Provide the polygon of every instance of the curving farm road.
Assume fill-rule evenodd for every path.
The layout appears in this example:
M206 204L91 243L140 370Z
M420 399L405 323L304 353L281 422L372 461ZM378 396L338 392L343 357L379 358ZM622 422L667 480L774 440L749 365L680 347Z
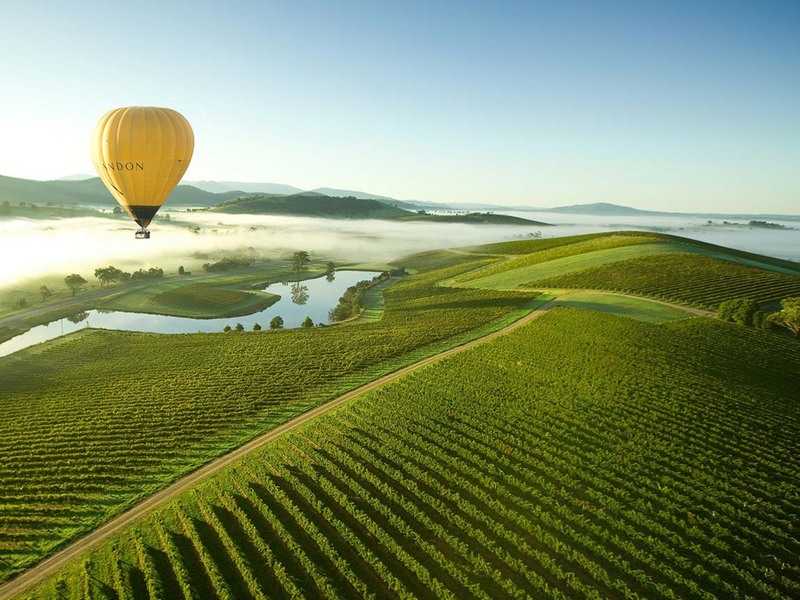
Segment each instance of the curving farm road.
M72 559L100 543L134 521L153 511L181 493L285 433L311 420L334 410L346 402L363 394L399 379L412 372L509 333L544 315L552 306L552 300L533 310L523 317L503 328L407 366L354 389L287 422L259 436L242 446L208 463L115 517L85 536L78 539L54 554L0 586L0 600L5 600L23 592L42 581Z

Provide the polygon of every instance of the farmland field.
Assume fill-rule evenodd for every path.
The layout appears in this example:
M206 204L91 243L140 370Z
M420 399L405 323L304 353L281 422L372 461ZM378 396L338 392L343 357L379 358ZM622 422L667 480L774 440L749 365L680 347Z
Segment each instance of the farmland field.
M765 304L774 303L785 297L800 295L800 276L767 271L701 255L676 253L637 258L591 268L546 279L540 279L526 283L523 287L585 288L604 289L644 295L706 308L715 309L724 300L746 297Z
M170 277L143 287L121 286L118 293L111 294L96 304L98 308L186 317L210 318L239 316L262 310L278 300L277 296L262 292L253 293L252 285L289 279L299 279L321 275L324 271L323 267L314 265L300 273L292 273L288 261L273 260L261 263L256 266L222 274L202 274L183 277Z
M638 232L618 232L607 234L595 234L536 240L528 240L489 245L468 249L476 253L492 253L498 257L505 257L486 266L454 277L446 284L462 287L489 289L512 289L520 287L599 287L594 285L557 285L558 280L579 281L582 273L592 270L625 273L629 261L652 258L655 265L661 257L668 261L671 254L693 254L758 270L786 276L800 276L800 265L788 261L757 255L665 234ZM662 279L680 283L685 275L681 269L673 269L662 274ZM601 289L625 290L624 287L602 287Z
M800 505L800 414L795 397L800 384L800 345L785 337L701 318L655 325L598 313L560 308L507 336L428 368L354 401L263 448L181 496L63 570L30 594L30 598L73 597L128 598L404 597L671 598L787 598L800 596L800 569L797 518Z
M435 286L435 282L473 265L414 276L385 290L386 304L382 319L351 326L298 331L216 334L164 335L88 330L0 359L0 400L4 417L0 425L0 579L4 579L184 473L348 389L520 317L536 294L447 289Z
M550 294L557 296L554 305L585 310L597 311L654 323L661 323L689 318L693 315L681 308L643 298L624 296L617 294L587 290L548 290Z
M798 588L797 541L788 524L798 508L797 409L789 400L800 382L800 352L793 339L696 318L699 311L642 298L577 288L611 289L709 307L686 291L696 289L726 297L745 289L778 299L800 281L790 263L701 245L683 254L689 240L630 233L515 242L471 248L425 252L392 263L416 274L367 290L362 315L339 326L294 331L166 335L87 330L0 359L0 561L0 581L9 578L186 473L338 395L420 359L498 329L557 295L552 313L508 338L423 372L353 404L254 455L230 474L213 479L46 585L42 596L174 597L355 596L462 596L645 597L729 596L734 589L759 598L792 595ZM239 275L216 277L214 294L202 293L207 281L184 281L127 301L186 293L207 303L244 283ZM509 290L479 289L481 282L553 267L563 274ZM632 262L626 286L601 281Z

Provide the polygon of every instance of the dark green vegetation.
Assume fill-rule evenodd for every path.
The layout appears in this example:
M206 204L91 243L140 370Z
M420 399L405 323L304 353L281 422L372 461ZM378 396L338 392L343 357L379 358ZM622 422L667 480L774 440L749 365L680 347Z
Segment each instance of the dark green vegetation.
M219 212L253 214L269 214L347 219L363 219L367 218L409 221L452 223L537 225L547 224L522 218L491 213L443 214L432 214L425 211L410 211L399 208L381 200L352 197L339 197L309 192L291 195L259 194L244 196L223 203L212 210Z
M466 258L466 264L443 271L420 274L386 288L383 319L354 325L303 330L230 334L161 335L89 330L34 347L0 360L0 405L3 409L0 434L0 572L2 579L42 558L64 542L97 526L100 522L186 472L257 435L345 391L399 367L496 328L523 315L535 294L439 288L435 282L482 263ZM171 290L166 297L183 294L186 290Z
M105 598L429 597L456 598L787 598L800 596L800 544L796 535L800 502L800 415L795 396L800 384L800 346L794 340L703 318L657 326L597 313L557 309L515 333L459 355L355 401L264 448L180 497L59 574L30 597L90 595Z
M753 325L753 321L755 316L758 311L758 305L755 301L748 298L739 298L727 300L719 304L718 312L718 316L722 321L733 322L743 326L748 326Z
M404 210L390 206L379 201L352 197L330 197L325 195L312 193L303 193L287 196L261 194L246 196L228 201L213 209L218 212L256 214L270 214L338 218L396 218L410 213Z
M797 337L800 337L800 296L783 299L781 303L781 309L769 316L769 320L774 324L785 328Z
M346 320L358 316L367 304L371 304L375 302L375 295L366 298L371 289L389 281L389 273L385 272L369 280L364 280L360 281L346 289L344 293L339 299L336 306L329 311L329 318L331 322L337 322Z
M86 217L113 217L113 214L94 209L75 206L66 206L66 207L42 205L33 203L21 205L18 203L13 204L8 201L0 202L0 218L17 218L42 219L63 218Z
M549 226L550 224L519 217L509 215L486 212L474 212L459 214L434 214L423 211L417 211L403 216L398 220L449 223L478 224L513 225L536 226Z
M176 311L186 315L195 314L229 316L235 316L247 314L262 310L278 301L280 296L263 292L252 292L223 288L208 284L197 283L174 288L160 293L152 298L152 303L168 310L170 314L176 314Z
M713 309L726 300L742 297L747 297L759 303L776 302L783 298L800 294L800 276L772 272L700 255L676 253L627 260L547 279L537 281L530 285L558 288L589 288L613 290L655 297Z

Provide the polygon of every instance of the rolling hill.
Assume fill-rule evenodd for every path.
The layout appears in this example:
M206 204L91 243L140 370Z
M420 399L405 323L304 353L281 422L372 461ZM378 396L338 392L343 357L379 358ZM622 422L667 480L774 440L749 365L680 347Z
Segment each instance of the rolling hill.
M25 203L64 205L85 205L103 207L110 207L118 205L98 177L82 180L64 180L40 181L0 176L0 203L7 202L12 204ZM172 206L212 206L231 198L241 196L241 192L227 192L216 194L188 185L178 185L166 201Z
M376 200L348 197L333 197L311 192L302 193L288 196L261 194L246 196L225 202L212 210L219 212L241 214L266 214L350 219L367 218L398 218L411 213Z
M25 597L206 598L332 597L483 598L794 598L800 591L797 528L800 421L795 396L800 380L800 345L786 335L729 324L675 306L676 316L625 318L585 302L568 309L542 299L534 290L457 289L448 283L490 272L530 276L529 268L586 254L586 264L622 265L631 247L648 257L684 258L668 244L695 244L675 237L633 233L536 240L428 252L396 261L416 273L386 288L383 317L367 324L285 332L159 336L169 352L153 355L150 335L91 330L0 360L0 374L11 386L0 464L0 523L11 533L0 548L6 578L180 474L333 395L430 353L431 343L445 348L514 320L536 303L540 318L349 401L230 462L227 467L184 490L58 569ZM708 280L708 286L751 284L750 265L761 262L764 273L788 275L789 263L701 244L696 255L735 266L728 281ZM696 286L680 265L664 270L676 285ZM141 378L144 371L160 381L157 388ZM557 270L574 273L575 263L561 263Z
M422 211L410 211L387 204L379 200L358 198L351 196L329 196L316 192L305 192L288 196L264 194L244 196L224 203L211 210L218 212L241 214L265 214L346 219L378 219L415 222L423 222L539 226L547 226L548 224L514 216L490 213L444 214L432 214Z

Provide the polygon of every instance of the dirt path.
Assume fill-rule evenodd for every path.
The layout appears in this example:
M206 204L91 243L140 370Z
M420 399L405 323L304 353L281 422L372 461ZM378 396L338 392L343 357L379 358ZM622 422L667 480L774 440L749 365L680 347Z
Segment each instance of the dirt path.
M0 586L0 600L5 600L23 592L42 581L78 555L94 547L126 526L150 513L183 492L285 433L334 410L343 404L365 393L395 381L421 368L441 361L453 355L486 343L520 328L545 314L551 307L551 301L503 328L400 369L350 391L287 422L255 438L246 444L216 459L187 475L126 511L118 515L98 528Z

